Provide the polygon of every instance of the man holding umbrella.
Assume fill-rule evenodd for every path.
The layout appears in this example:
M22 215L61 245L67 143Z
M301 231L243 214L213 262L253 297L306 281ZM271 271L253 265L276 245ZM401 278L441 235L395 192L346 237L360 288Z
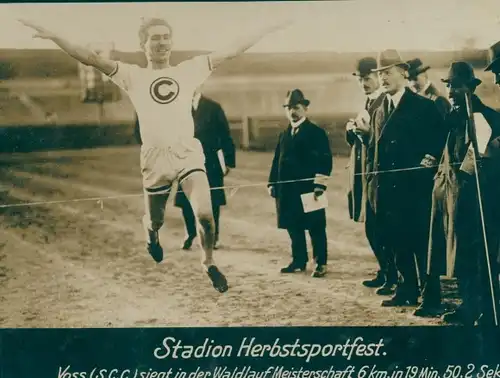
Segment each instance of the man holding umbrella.
M446 313L443 317L443 321L471 325L479 323L486 325L498 324L497 300L498 296L497 263L497 256L500 239L500 205L498 197L498 189L500 185L500 175L498 171L499 151L491 142L500 135L500 114L483 104L474 92L481 82L474 74L472 66L465 62L461 61L452 63L447 78L443 79L447 86L453 109L445 119L449 132L439 168L435 178L429 244L429 260L425 290L423 294L423 303L414 313L418 316L436 316L440 311L441 300L439 276L444 275L458 278L458 288L463 302L456 310Z

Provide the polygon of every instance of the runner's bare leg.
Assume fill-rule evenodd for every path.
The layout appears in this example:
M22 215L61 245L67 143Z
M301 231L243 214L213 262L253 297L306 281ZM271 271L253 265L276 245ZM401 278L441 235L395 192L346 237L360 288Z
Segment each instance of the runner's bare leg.
M213 250L215 239L215 223L212 211L210 186L205 172L198 171L191 174L183 180L180 184L190 203L196 218L198 233L203 254L202 257L202 265L212 281L214 287L220 292L224 292L228 289L226 279L216 266L213 255Z

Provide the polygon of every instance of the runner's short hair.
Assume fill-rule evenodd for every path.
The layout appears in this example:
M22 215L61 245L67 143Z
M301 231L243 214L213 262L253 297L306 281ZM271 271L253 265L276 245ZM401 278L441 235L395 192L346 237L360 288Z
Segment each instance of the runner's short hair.
M145 17L141 18L141 24L139 28L138 36L139 36L140 47L143 49L148 37L148 31L150 27L155 26L165 26L169 28L171 34L172 32L172 28L170 24L164 19L158 18L143 18Z

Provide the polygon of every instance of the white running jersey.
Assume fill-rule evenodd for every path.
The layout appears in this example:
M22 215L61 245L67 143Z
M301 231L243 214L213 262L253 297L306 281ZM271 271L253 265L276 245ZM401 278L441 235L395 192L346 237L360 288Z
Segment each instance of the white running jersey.
M140 125L141 138L144 146L164 147L177 145L194 138L194 124L192 114L192 101L195 91L212 73L209 56L202 55L183 62L175 66L160 70L155 70L118 62L115 71L109 75L112 81L127 93L137 113Z

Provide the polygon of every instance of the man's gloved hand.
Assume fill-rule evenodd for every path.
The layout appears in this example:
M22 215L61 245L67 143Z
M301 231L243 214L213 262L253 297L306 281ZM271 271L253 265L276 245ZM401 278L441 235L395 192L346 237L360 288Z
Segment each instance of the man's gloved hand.
M420 164L423 166L428 168L436 166L437 162L437 160L432 156L428 154L426 154L424 158L422 160Z
M276 198L276 191L274 186L268 186L268 191L269 195L273 198Z
M316 187L314 190L314 197L316 201L321 195L323 195L324 191L325 190L319 187Z

